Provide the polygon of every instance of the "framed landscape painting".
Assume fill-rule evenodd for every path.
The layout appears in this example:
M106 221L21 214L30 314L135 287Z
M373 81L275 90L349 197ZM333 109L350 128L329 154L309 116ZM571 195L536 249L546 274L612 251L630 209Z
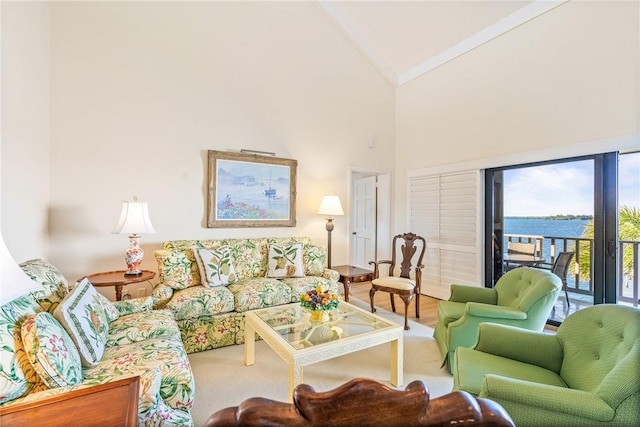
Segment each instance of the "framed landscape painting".
M296 160L242 153L209 150L208 156L208 228L234 227L292 227L296 225Z

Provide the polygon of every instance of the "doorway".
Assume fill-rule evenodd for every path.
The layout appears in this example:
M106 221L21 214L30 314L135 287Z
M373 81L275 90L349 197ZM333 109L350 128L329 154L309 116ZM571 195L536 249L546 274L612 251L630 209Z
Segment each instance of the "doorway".
M369 261L377 260L381 257L388 257L390 252L391 228L390 189L390 173L378 173L352 167L350 175L349 244L349 265L370 269Z

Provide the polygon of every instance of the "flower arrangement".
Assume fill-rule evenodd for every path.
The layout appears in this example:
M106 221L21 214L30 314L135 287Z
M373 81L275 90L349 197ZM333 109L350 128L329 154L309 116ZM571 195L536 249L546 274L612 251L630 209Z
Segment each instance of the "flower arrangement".
M339 299L337 295L329 291L325 292L323 288L319 284L315 289L308 291L300 296L300 302L302 307L313 311L324 310L331 310L337 308L339 304Z

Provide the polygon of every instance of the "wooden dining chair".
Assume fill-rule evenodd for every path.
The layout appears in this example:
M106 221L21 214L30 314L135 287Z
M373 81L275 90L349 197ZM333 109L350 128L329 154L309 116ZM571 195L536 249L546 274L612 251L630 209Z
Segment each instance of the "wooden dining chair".
M422 262L426 249L426 242L424 238L413 233L406 233L393 236L392 255L390 260L369 261L369 264L374 266L372 285L369 293L372 313L376 311L374 304L374 296L377 291L389 292L392 310L396 312L394 295L398 295L404 302L405 306L404 321L405 319L404 329L409 330L407 315L409 304L415 295L416 301L416 318L419 318L421 278L423 266ZM380 265L388 265L388 275L380 276Z
M207 420L203 427L270 426L307 427L349 427L353 426L368 427L390 426L427 427L462 425L469 427L516 427L509 415L502 407L489 400L477 398L466 392L454 392L436 397L431 397L425 383L419 380L412 381L404 390L397 390L373 380L364 378L355 378L332 390L326 391L317 391L308 384L300 384L295 388L290 402L282 402L260 397L254 397L244 400L237 406L232 406L217 410Z

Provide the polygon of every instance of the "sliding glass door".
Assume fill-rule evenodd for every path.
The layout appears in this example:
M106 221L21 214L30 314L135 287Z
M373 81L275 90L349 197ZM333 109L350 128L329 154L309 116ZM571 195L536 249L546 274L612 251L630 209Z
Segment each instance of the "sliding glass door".
M593 304L608 303L629 303L637 305L637 259L639 235L635 234L640 222L626 221L625 217L637 215L640 208L640 179L639 174L640 153L620 155L616 152L540 163L517 165L487 170L485 176L485 283L494 284L505 271L522 266L552 269L557 261L571 258L566 272L560 269L554 271L565 281L566 291L562 292L550 319L551 323L560 323L570 313ZM625 237L620 237L618 216L624 219Z

